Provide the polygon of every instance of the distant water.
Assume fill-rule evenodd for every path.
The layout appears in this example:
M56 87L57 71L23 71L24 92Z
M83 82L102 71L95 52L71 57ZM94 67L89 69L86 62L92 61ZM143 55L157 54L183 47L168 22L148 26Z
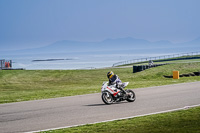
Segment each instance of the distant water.
M193 52L191 51L186 51L184 50L180 51L168 50L164 49L150 50L144 50L138 49L140 50L131 50L111 51L97 52L67 53L42 54L28 55L1 55L0 58L10 60L14 61L13 62L13 68L24 68L27 70L35 70L52 69L61 70L82 69L90 69L99 68L110 67L115 63L122 61L130 60L135 59L141 58L152 57L170 54L185 52Z
M5 59L8 59L13 61L13 68L24 68L27 70L49 69L59 69L57 70L64 69L92 69L97 68L110 67L115 63L121 61L128 60L126 59L138 58L142 56L137 56L129 54L117 54L119 53L113 54L101 54L87 53L83 53L71 54L63 53L61 54L47 54L27 55L12 55L4 56Z

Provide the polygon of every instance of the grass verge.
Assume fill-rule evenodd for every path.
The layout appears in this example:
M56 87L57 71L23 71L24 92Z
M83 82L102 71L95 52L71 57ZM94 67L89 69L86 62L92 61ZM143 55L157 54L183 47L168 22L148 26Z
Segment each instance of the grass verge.
M149 69L141 72L135 73L131 73L133 72L132 68L113 68L105 69L83 70L9 70L11 71L5 70L0 70L0 103L6 103L24 101L51 98L78 95L93 93L97 93L101 91L101 86L103 81L107 81L108 80L106 76L107 72L112 70L116 74L118 75L123 82L129 81L131 83L126 87L130 89L146 87L173 84L187 82L191 82L200 81L199 76L183 77L178 80L168 79L163 77L163 75L172 75L172 71L176 70L180 71L180 74L189 73L193 72L200 71L200 62L192 63L171 64L154 68Z
M111 122L107 122L95 124L90 124L82 126L63 129L43 132L44 133L123 133L121 132L130 133L134 133L132 132L139 133L158 133L162 132L167 133L199 133L200 131L200 107L195 107L197 108L191 108L187 110L183 110L172 112L147 116L140 117L123 120L119 120Z

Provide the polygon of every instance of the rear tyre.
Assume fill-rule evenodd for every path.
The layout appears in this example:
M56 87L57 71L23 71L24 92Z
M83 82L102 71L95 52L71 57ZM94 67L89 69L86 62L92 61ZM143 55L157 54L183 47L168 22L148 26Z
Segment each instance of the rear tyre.
M106 104L112 104L113 102L113 98L110 92L103 92L102 95L102 101Z
M128 96L127 97L127 101L130 102L134 102L136 99L135 93L131 90L126 90Z

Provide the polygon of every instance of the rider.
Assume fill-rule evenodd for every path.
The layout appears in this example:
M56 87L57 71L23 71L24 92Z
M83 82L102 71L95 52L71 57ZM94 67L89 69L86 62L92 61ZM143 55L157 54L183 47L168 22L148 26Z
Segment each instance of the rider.
M117 75L116 75L111 71L107 73L107 76L109 80L109 85L113 85L116 84L116 88L120 89L122 91L126 94L126 93L123 88L124 86L124 85Z

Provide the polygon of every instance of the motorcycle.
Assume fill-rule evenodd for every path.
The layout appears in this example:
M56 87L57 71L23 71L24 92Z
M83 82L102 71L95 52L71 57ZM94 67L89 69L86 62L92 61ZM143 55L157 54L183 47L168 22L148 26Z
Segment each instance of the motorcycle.
M101 87L102 96L101 94L102 101L106 104L111 104L115 102L118 102L126 100L129 102L134 102L136 99L135 93L131 90L130 89L124 90L124 91L117 88L116 89L116 84L112 85L108 85L108 82L103 82L102 89ZM123 84L123 88L124 88L130 83L128 82L124 82Z

